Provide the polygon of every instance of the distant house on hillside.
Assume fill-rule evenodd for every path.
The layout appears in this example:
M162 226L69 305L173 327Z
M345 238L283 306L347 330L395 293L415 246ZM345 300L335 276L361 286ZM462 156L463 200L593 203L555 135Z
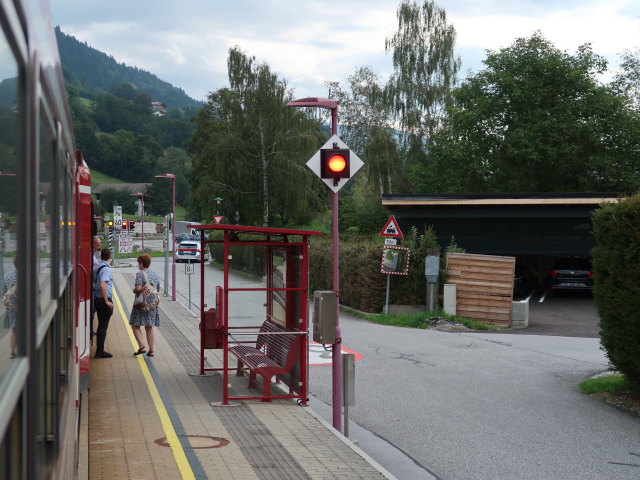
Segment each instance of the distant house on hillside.
M157 116L161 116L161 117L165 116L167 108L164 102L152 102L151 105L153 114Z

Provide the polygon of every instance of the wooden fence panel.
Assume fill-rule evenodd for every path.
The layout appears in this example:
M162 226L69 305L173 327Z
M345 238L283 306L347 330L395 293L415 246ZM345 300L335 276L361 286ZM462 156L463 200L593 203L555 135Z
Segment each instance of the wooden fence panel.
M515 267L515 257L454 253L449 253L447 257L448 283L456 284L456 311L458 316L469 318L485 323L503 326L510 326L512 317L513 283Z

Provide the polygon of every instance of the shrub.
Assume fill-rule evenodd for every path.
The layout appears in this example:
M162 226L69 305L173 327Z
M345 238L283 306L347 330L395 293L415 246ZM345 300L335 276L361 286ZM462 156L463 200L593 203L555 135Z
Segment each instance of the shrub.
M620 203L602 206L593 213L593 225L596 243L592 252L594 276L594 296L600 318L601 340L602 346L614 368L623 374L636 389L640 389L640 314L640 282L638 278L638 267L640 263L640 194L620 200Z
M382 311L386 295L386 275L381 273L382 238L378 236L346 234L340 236L340 303L355 309L373 313ZM435 233L430 228L423 234L418 234L417 229L411 228L401 245L411 248L409 275L390 275L390 304L425 305L426 283L424 272L424 265L427 249L438 246ZM332 288L332 244L330 235L316 237L311 240L310 257L310 291L328 289Z

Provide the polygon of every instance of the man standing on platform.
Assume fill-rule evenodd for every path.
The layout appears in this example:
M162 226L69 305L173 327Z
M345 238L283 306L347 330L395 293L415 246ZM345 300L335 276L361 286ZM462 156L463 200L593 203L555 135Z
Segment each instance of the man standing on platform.
M95 305L98 318L98 327L96 335L97 338L95 358L112 358L112 354L104 350L104 345L110 319L113 313L114 304L112 302L113 279L110 266L111 258L111 251L108 247L101 250L101 261L96 271L95 292L96 292Z
M93 236L92 243L92 272L91 277L93 280L93 286L91 300L90 305L90 337L92 342L95 335L96 335L94 327L94 319L96 311L95 304L95 294L97 293L95 287L96 283L95 281L96 277L96 273L101 261L98 257L100 255L101 239L97 236Z

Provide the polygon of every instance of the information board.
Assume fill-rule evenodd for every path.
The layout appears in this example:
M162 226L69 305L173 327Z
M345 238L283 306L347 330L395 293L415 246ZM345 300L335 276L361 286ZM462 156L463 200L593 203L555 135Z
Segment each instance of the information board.
M133 235L129 233L121 232L118 237L119 243L118 247L119 253L132 253L133 249Z

